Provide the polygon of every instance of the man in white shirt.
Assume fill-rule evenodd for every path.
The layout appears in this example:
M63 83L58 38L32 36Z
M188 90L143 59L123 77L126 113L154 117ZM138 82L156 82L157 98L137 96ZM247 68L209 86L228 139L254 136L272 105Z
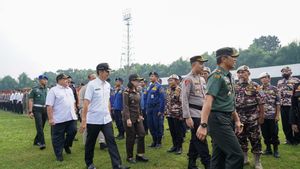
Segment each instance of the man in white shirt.
M69 88L68 85L67 75L63 74L59 74L56 78L57 84L55 87L51 88L47 95L46 99L47 111L49 122L51 126L51 133L52 141L54 152L56 156L57 161L63 161L62 151L64 147L66 154L71 154L70 148L77 132L76 124L77 116L75 112L75 101L72 89ZM66 133L66 138L64 137Z
M88 169L96 169L93 163L94 149L96 141L99 131L102 131L105 137L111 159L113 169L129 169L129 167L122 166L121 158L119 154L118 148L114 138L112 123L110 112L110 84L106 81L109 75L111 69L107 63L101 63L96 67L96 71L98 76L95 80L89 82L86 90L85 97L83 105L82 120L80 131L82 132L87 128L87 138L85 146L85 159L86 165Z

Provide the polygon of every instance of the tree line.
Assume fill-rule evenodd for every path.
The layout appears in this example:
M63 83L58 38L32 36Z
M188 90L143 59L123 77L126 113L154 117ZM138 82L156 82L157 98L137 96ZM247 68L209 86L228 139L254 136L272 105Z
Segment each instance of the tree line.
M251 68L280 65L300 63L300 42L292 42L285 46L281 46L279 38L276 36L267 35L269 36L262 36L253 40L252 44L246 49L239 49L240 55L238 60L237 67L241 65L246 64ZM113 82L116 77L122 77L126 82L128 75L128 68L130 73L138 73L142 77L147 78L150 71L156 71L162 77L166 77L172 74L185 75L190 71L191 67L188 59L184 59L181 57L168 65L160 64L161 63L153 64L141 64L135 63L129 66L130 68L126 67L116 70L111 73L110 78ZM0 79L0 90L15 89L21 89L27 87L31 87L35 86L37 82L37 78L33 79L29 78L27 74L23 72L15 79L8 75ZM71 76L76 85L82 84L87 84L87 74L95 72L95 70L89 69L68 69L64 70L60 69L55 72L44 72L44 74L48 76L49 80L48 85L55 85L56 81L55 80L56 76L60 73L64 73ZM212 71L215 67L216 61L215 57L215 53L209 53L207 52L202 55L209 60L206 64Z

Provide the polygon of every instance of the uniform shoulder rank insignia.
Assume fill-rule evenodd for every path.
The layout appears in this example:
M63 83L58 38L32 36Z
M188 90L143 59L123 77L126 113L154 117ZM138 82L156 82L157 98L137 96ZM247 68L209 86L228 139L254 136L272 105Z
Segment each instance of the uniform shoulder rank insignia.
M157 86L155 86L151 89L154 91L156 91L157 90Z
M221 75L217 74L216 73L213 77L217 79L220 79L221 77Z
M214 71L220 73L222 71L220 69L216 69L216 71Z

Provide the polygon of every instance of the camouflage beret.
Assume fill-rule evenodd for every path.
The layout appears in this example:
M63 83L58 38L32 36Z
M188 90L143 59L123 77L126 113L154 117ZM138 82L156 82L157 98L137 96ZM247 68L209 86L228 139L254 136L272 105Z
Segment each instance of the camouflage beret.
M223 47L225 48L218 49L216 52L216 57L222 56L224 55L233 57L237 57L239 56L239 52L234 48L230 47Z
M244 65L240 66L237 70L237 72L242 71L246 71L250 72L249 68L250 69L248 66Z
M205 72L211 73L211 71L209 67L205 67L204 66L203 71L207 71Z
M269 73L265 72L263 72L259 75L259 79L263 78L264 77L271 77Z
M171 77L170 75L168 79L174 79L179 80L179 76L175 74L172 74Z
M291 71L291 68L287 66L285 68L284 66L281 70L282 73L284 70L287 71Z

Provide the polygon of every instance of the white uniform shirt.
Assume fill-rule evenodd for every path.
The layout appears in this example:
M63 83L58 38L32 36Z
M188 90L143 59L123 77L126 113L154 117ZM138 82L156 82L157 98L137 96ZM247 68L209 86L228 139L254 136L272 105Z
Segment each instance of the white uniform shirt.
M16 100L15 99L15 93L12 93L10 96L10 101Z
M46 100L46 105L48 106L52 106L53 108L53 117L54 123L59 123L66 122L72 120L77 120L77 117L75 111L75 101L72 89L68 87L64 87L58 84L56 86L50 89L47 95Z
M21 102L22 104L23 97L23 93L18 93L18 95L16 97L17 102Z
M96 79L89 82L86 89L85 96L84 98L90 101L87 114L87 124L106 124L112 121L109 109L110 89L111 87L109 83L105 81L103 81L98 78L96 78Z

